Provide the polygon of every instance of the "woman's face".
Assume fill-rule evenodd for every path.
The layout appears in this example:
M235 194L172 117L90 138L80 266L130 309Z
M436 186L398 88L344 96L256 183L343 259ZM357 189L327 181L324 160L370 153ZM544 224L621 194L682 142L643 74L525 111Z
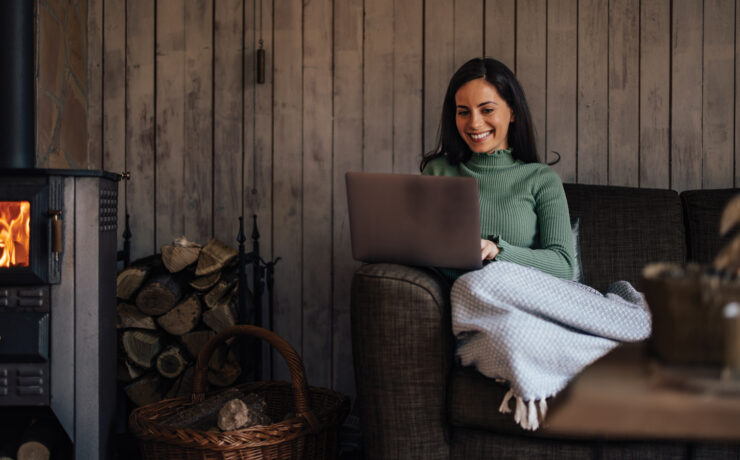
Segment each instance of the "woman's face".
M491 153L496 150L507 149L508 145L507 137L509 125L514 119L512 111L503 98L501 98L495 87L484 78L480 78L470 81L458 89L455 95L456 113L456 123L459 134L474 153Z

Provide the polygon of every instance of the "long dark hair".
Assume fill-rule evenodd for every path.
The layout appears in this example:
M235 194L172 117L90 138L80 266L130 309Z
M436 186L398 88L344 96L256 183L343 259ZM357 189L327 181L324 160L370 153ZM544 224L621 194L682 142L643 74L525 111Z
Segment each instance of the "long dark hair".
M533 125L529 108L521 85L508 67L499 61L491 58L474 58L462 65L452 77L448 86L443 105L438 144L435 150L424 154L420 166L421 171L431 159L444 155L452 165L467 162L473 154L458 132L456 124L456 108L455 95L462 86L475 79L484 78L495 87L499 95L506 101L514 116L514 121L510 124L507 136L508 144L512 151L513 157L526 163L539 162L535 141Z

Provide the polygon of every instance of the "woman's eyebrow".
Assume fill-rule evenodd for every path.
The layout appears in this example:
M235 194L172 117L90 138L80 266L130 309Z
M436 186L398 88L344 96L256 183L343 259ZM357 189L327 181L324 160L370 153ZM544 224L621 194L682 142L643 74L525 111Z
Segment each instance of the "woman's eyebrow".
M496 102L494 101L486 101L479 104L478 103L478 107L481 107L488 104L492 104L496 105Z

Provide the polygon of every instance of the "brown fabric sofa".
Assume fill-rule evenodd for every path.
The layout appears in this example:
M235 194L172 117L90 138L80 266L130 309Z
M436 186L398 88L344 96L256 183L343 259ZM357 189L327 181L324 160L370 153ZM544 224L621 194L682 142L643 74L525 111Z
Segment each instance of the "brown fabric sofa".
M431 270L391 264L366 264L356 272L353 280L351 309L354 361L364 457L370 459L444 459L515 458L618 459L656 458L687 459L740 458L740 444L683 442L674 440L570 439L551 435L545 429L532 433L520 429L509 415L500 414L497 409L507 388L469 368L462 368L455 362L450 320L449 284ZM585 283L602 290L612 281L623 279L637 284L642 266L655 261L684 262L688 260L708 262L723 243L716 234L722 206L740 189L690 191L679 194L669 190L566 184L565 189L572 217L580 217L580 246Z

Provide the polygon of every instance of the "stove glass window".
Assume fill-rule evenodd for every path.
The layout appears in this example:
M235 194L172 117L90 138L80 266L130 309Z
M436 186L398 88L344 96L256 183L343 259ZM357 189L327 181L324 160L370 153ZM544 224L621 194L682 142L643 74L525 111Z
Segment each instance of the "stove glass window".
M30 202L26 201L0 201L0 268L25 267L29 267L30 237Z

